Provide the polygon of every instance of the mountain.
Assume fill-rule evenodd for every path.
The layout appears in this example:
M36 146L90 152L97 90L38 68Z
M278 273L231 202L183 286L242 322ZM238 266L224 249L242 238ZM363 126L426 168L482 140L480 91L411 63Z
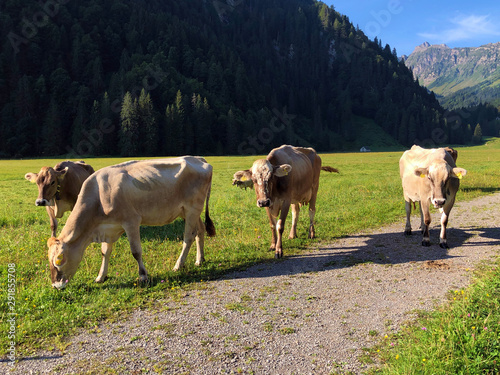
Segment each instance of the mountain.
M500 92L499 88L500 82L500 42L485 45L475 48L450 48L444 44L438 45L431 45L426 42L416 48L406 59L406 64L413 72L415 77L438 96L441 103L449 109L474 105L487 102L496 105L500 105Z
M421 139L430 139L437 128L455 137L446 127L442 109L434 95L415 82L410 70L398 60L396 52L376 39L372 41L344 15L316 0L126 0L18 1L6 0L0 4L0 157L112 155L130 156L196 154L263 154L284 143L313 146L319 151L345 150L370 141L362 132L373 123L372 138L392 138L395 145L410 145Z

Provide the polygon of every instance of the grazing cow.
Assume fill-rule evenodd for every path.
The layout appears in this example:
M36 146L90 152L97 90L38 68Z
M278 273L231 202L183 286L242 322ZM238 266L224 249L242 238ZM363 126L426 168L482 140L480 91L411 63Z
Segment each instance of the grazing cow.
M440 247L448 248L446 233L446 229L450 212L453 206L461 178L466 175L467 170L456 167L457 152L450 148L424 149L419 146L415 145L409 150L403 153L399 163L405 202L407 220L405 230L405 235L411 235L411 225L410 220L411 204L418 201L420 205L421 219L421 227L423 235L422 246L430 246L429 227L431 222L430 211L430 203L442 213L441 220Z
M85 181L75 206L58 238L51 237L48 241L48 255L51 274L52 286L58 289L64 288L69 280L73 277L88 245L92 242L102 242L102 264L95 282L103 282L106 278L113 243L125 232L128 238L133 256L138 261L140 281L147 281L147 273L142 260L142 250L140 236L140 225L165 225L180 217L185 220L184 240L181 254L173 270L181 268L184 264L189 250L196 237L197 251L196 265L200 265L204 260L203 248L205 229L211 237L215 234L215 228L209 216L209 200L212 176L212 166L203 159L198 157L187 156L177 158L156 160L132 161L104 168L96 172ZM206 201L205 226L200 217Z
M254 186L257 198L257 206L266 209L272 231L272 240L270 250L275 250L275 258L281 258L283 254L282 247L282 234L284 230L285 222L291 204L292 210L292 225L289 238L295 238L297 234L296 230L300 207L309 203L309 216L310 220L309 233L309 238L315 238L314 219L316 208L316 201L319 184L320 171L339 172L334 167L321 167L321 159L313 148L303 148L285 145L271 150L266 159L256 160L251 169L234 173L233 184L242 187L250 186L250 182Z
M38 185L39 195L35 202L35 206L45 206L50 220L51 234L55 238L57 229L57 218L61 218L66 211L72 211L83 183L95 170L89 165L82 161L77 162L65 161L57 164L54 168L50 167L42 167L39 173L28 173L24 176L27 180Z

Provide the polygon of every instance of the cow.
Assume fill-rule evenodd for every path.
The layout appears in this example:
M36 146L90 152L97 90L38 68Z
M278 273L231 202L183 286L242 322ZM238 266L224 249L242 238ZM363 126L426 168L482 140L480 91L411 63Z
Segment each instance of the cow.
M289 236L290 240L297 237L296 231L300 208L303 205L309 204L309 238L315 238L314 218L316 210L316 202L319 183L320 171L339 172L334 168L321 165L322 161L313 148L294 147L287 144L272 150L265 159L256 160L253 164L251 169L236 172L233 177L233 185L247 187L251 184L255 189L258 207L266 209L272 232L272 239L270 250L275 252L275 258L283 257L282 238L286 219L291 205L292 211L292 226Z
M200 265L204 260L204 235L205 229L210 237L215 235L215 227L209 215L209 201L213 167L200 157L186 156L176 158L139 161L131 161L101 169L88 178L84 183L75 206L58 238L51 237L47 243L52 286L58 289L64 288L74 275L88 245L93 242L102 242L102 264L95 282L103 282L106 278L113 244L122 234L126 233L132 253L139 266L139 279L142 283L147 280L147 273L142 260L142 251L140 235L140 225L161 226L172 222L179 217L185 219L184 239L181 253L173 270L178 271L184 264L192 243L196 238L197 252L196 265ZM205 204L205 225L200 217Z
M454 204L460 181L467 171L456 166L458 152L451 148L443 148L427 149L414 145L411 149L404 152L399 163L405 202L406 218L405 235L412 235L412 230L410 220L411 204L419 201L421 217L421 228L423 235L422 246L430 246L429 226L431 222L430 209L430 203L442 213L441 220L440 247L445 249L449 247L447 242L446 229L450 212Z
M29 181L38 185L39 195L35 202L35 206L45 206L49 217L51 230L51 235L55 238L58 224L57 219L62 217L66 211L71 211L75 204L83 182L94 172L94 169L83 161L74 162L70 161L64 161L57 164L53 167L42 167L39 173L26 173L25 178Z

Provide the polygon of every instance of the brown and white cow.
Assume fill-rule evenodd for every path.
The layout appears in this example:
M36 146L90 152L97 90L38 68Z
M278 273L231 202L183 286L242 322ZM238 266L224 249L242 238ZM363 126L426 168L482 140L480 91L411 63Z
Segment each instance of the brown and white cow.
M89 165L82 161L77 162L65 161L55 165L54 168L50 167L42 167L39 173L26 173L25 178L29 181L38 185L39 195L35 202L35 206L45 206L49 217L52 236L56 236L57 226L57 218L61 218L66 211L72 211L83 183L95 170Z
M424 149L419 146L415 145L409 150L403 153L399 163L404 195L407 220L405 228L405 235L411 235L412 231L410 220L412 202L419 202L421 215L421 227L423 235L422 246L430 246L429 227L431 222L430 209L430 203L442 213L441 220L440 247L448 248L446 233L446 229L450 212L454 204L456 195L460 184L459 180L468 173L465 169L456 167L457 152L450 148Z
M212 176L212 166L202 158L187 156L177 158L127 162L101 169L88 178L84 183L75 206L58 238L51 237L48 241L48 255L53 287L60 289L65 287L67 283L74 275L88 245L92 242L102 242L102 264L95 282L103 282L106 278L113 243L125 232L128 238L133 256L138 261L140 282L147 280L147 273L142 260L142 250L140 236L140 225L159 226L173 222L178 216L185 220L184 240L181 254L176 263L174 270L181 268L184 264L192 243L196 238L197 250L196 266L204 262L204 235L205 229L210 236L215 235L215 228L209 216L209 200ZM200 217L205 204L205 226Z
M233 177L233 184L242 187L248 187L251 181L255 190L257 198L257 206L266 209L272 231L272 240L270 250L275 250L275 258L281 258L283 254L282 245L282 236L287 216L291 205L292 209L292 225L289 238L297 237L296 231L300 207L309 203L309 217L310 221L309 232L309 238L315 238L314 220L319 180L321 170L338 173L337 169L321 165L321 159L314 149L284 145L272 150L265 159L256 160L251 169L236 172Z

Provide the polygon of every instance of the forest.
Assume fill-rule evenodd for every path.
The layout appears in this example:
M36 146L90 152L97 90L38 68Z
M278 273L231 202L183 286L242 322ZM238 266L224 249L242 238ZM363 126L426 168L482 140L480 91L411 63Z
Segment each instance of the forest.
M459 115L446 113L432 93L418 84L395 50L376 38L371 40L345 16L323 3L315 0L183 0L120 0L99 1L95 0L3 0L0 5L0 158L59 156L145 156L190 154L211 155L234 155L267 153L271 148L284 143L315 147L319 151L341 151L358 136L353 117L369 118L400 145L409 146L424 139L453 144L470 142L476 125ZM489 127L498 132L492 121L498 114L489 116L482 135L488 135Z

